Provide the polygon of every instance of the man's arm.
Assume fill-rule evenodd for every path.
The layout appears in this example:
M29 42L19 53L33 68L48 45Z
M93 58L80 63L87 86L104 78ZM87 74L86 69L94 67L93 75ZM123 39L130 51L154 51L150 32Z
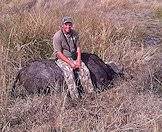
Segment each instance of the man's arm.
M77 57L76 64L77 68L80 68L81 64L81 48L79 47L77 47Z
M74 65L73 61L69 60L63 53L58 51L56 54L57 58L60 59L68 64L74 69L76 68L75 63Z

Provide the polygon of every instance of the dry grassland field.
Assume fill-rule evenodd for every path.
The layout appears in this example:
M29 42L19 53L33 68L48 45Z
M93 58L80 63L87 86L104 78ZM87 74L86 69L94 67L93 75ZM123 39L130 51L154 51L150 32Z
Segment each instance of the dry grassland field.
M162 132L162 40L162 0L59 0L1 0L0 3L0 131L3 132ZM50 58L53 52L52 39L53 34L59 29L60 23L63 16L71 16L75 22L75 29L79 32L82 51L96 54L106 63L112 61L116 63L118 67L122 68L125 77L115 79L112 86L106 90L89 95L85 95L83 98L76 102L65 103L65 93L51 93L47 95L32 95L20 96L13 98L9 95L17 73L29 60L42 59L46 59ZM18 93L26 92L24 88L20 86L16 88Z

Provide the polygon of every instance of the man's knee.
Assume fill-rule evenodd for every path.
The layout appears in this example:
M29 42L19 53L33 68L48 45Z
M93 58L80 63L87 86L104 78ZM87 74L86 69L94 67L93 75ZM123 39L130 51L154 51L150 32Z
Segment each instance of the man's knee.
M90 76L90 72L86 65L83 63L81 70L81 71L84 77L85 76Z

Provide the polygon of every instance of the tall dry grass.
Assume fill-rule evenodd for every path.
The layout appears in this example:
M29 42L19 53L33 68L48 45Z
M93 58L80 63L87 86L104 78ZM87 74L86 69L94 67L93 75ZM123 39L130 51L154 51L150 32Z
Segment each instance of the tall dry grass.
M147 2L122 0L108 1L82 1L76 2L69 1L59 2L50 0L43 4L43 0L38 3L33 0L23 1L25 0L13 0L9 1L0 1L0 8L1 12L0 21L0 76L0 128L2 132L23 132L21 131L46 132L51 131L57 128L61 131L69 132L74 131L89 132L93 131L98 132L102 131L113 132L136 132L140 131L149 132L160 132L162 129L162 103L160 95L162 83L160 69L162 64L161 45L159 40L155 44L145 41L150 36L161 37L161 30L159 18L161 20L161 9L156 1ZM71 15L75 21L75 28L79 31L81 44L83 51L94 53L101 57L105 62L114 61L121 67L123 67L126 78L116 80L112 89L103 92L99 94L97 92L94 96L86 95L81 101L65 104L64 95L53 94L46 96L37 96L31 97L29 96L24 99L18 98L14 100L9 97L9 93L17 71L30 59L43 58L49 58L52 54L52 44L51 39L53 34L59 29L61 18L66 15Z

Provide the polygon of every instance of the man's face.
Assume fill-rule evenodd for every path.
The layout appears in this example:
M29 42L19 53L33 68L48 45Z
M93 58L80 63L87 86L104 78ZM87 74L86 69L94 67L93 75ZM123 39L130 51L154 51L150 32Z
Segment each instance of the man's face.
M68 22L64 24L63 25L63 31L66 33L70 33L72 29L73 25L72 23Z

